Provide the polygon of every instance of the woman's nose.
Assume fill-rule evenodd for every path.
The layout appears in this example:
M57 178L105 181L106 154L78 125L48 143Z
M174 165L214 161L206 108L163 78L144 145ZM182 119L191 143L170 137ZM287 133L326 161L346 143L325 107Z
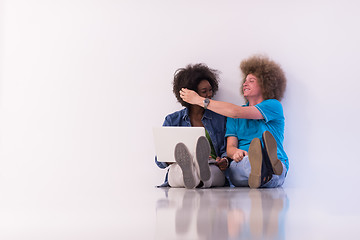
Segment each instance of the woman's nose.
M205 98L211 98L212 96L212 92L211 91L207 91L205 94Z

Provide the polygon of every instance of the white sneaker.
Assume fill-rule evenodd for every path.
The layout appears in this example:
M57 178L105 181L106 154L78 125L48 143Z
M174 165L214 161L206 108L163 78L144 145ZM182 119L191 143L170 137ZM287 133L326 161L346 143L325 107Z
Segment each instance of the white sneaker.
M211 148L209 143L206 137L202 136L198 139L195 150L196 151L195 155L196 157L195 166L197 171L199 175L200 180L204 182L209 180L211 176L211 174L208 161L209 161L209 157L211 152Z
M190 189L196 187L195 179L193 173L193 164L192 157L188 149L184 143L178 143L175 147L174 156L175 154L175 161L177 162L181 169L183 174L183 179L185 187L186 188Z

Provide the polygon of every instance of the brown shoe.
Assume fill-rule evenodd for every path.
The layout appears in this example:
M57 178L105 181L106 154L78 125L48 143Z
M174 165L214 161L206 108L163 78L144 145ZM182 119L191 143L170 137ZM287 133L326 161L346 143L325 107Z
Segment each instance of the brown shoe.
M262 170L262 160L263 162L262 151L261 142L259 138L255 138L251 141L248 153L248 155L251 167L251 170L248 181L250 188L259 188L261 184L261 180L262 178L261 174Z
M263 134L263 138L265 151L267 154L269 158L270 162L272 166L273 171L275 175L281 175L283 171L283 166L281 162L278 158L277 153L277 144L275 139L272 134L268 131L265 131Z

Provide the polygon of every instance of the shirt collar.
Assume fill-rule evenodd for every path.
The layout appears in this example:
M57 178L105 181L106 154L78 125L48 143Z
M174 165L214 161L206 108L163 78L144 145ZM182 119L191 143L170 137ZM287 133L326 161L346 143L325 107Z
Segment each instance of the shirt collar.
M207 109L205 109L204 114L202 118L202 119L206 118L208 119L212 119L213 112ZM189 116L189 110L190 109L186 108L184 110L183 120L187 120L186 121L190 119Z
M189 109L188 108L184 108L184 111L183 120L188 121L189 119Z
M213 119L212 118L213 112L207 109L206 108L203 116L203 118Z

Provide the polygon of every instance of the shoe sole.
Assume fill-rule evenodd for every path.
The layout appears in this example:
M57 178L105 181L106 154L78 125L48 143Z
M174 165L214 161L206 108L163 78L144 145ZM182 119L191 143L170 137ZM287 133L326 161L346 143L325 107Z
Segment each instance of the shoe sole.
M175 147L174 155L175 157L175 161L177 162L181 169L183 174L183 179L185 187L186 188L190 189L195 187L195 180L193 174L193 170L192 157L188 149L184 143L178 143Z
M277 153L277 143L275 139L272 134L268 131L265 131L263 134L263 139L266 151L268 155L275 175L281 175L283 171L283 166L281 162L278 158Z
M250 188L259 188L261 184L261 179L262 159L262 152L261 143L260 139L256 138L255 138L251 141L248 153L251 167L251 170L248 181Z
M196 146L196 159L199 169L199 176L200 180L204 181L208 181L210 179L211 175L208 160L209 162L209 157L211 152L211 148L209 143L206 137L202 136L198 139Z

